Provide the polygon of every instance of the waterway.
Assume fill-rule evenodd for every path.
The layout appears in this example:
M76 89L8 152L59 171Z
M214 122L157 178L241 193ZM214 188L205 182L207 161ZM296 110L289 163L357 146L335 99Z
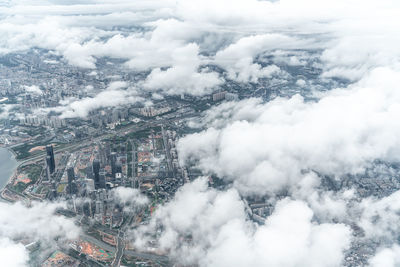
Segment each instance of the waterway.
M0 189L3 189L13 174L14 171L17 166L17 162L11 152L5 148L0 147Z

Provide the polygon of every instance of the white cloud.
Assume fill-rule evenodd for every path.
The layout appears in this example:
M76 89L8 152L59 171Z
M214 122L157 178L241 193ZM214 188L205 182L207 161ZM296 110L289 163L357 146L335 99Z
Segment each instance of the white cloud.
M58 236L64 237L70 239L76 238L78 235L80 230L72 221L62 216L58 216L54 215L56 209L65 205L61 203L35 203L30 207L25 207L23 204L19 203L14 204L0 203L0 236L12 238L23 237L31 237L43 240L50 241L55 237Z
M55 111L61 113L60 117L63 118L86 117L90 112L99 108L106 107L111 107L130 104L135 103L139 101L144 101L143 97L138 96L137 88L130 87L129 88L127 82L117 81L109 84L107 88L99 93L93 97L88 97L81 99L77 100L73 98L60 102L61 105L57 107L38 110L36 112L40 113L42 112Z
M286 199L278 202L274 212L266 221L265 225L257 226L248 219L244 209L244 205L236 190L232 189L222 192L207 188L207 179L201 178L183 187L176 195L172 201L158 208L150 224L139 228L135 232L135 246L142 248L146 245L146 234L154 233L159 226L162 230L160 236L157 240L161 248L167 251L183 265L197 264L204 266L339 266L343 258L343 250L349 247L350 237L350 231L348 227L342 224L319 224L312 222L313 212L304 202Z
M212 87L221 82L217 75L213 73L198 71L197 66L203 62L217 64L225 69L229 78L242 82L256 82L260 78L281 74L275 65L263 67L255 60L263 52L274 54L278 49L282 55L274 61L294 66L306 64L300 52L290 54L289 51L301 49L317 49L322 51L321 59L323 63L324 77L336 76L357 80L376 66L385 66L398 67L399 53L397 47L399 40L396 30L399 25L396 12L400 7L396 2L388 0L382 1L324 1L324 5L315 0L247 1L239 0L229 1L225 0L211 1L186 0L182 1L77 1L72 2L60 1L41 1L34 4L23 1L12 1L9 5L0 8L1 17L0 24L0 54L37 47L54 50L65 58L70 64L84 68L96 68L97 57L107 56L128 59L127 66L137 70L151 70L147 85L151 88L166 87L166 93L183 92L208 93ZM175 55L180 52L185 53L185 47L194 42L207 56L198 63L198 54L193 54L193 58L175 66ZM126 30L111 29L115 26L131 27L133 25L137 27L130 32ZM183 76L190 77L184 84ZM173 83L174 78L182 82ZM161 67L169 68L165 72ZM187 69L181 65L187 64Z
M81 230L75 225L73 221L55 213L56 209L64 207L65 203L34 202L28 207L19 202L11 204L0 202L0 254L3 266L13 266L17 267L28 266L29 252L19 240L23 240L31 242L41 241L42 249L51 248L56 248L55 238L59 238L59 241L68 239L69 240L77 238Z
M391 235L398 232L398 193L382 199L367 199L355 204L354 191L323 192L316 172L333 176L338 180L342 174L362 172L375 159L399 161L400 110L399 77L399 3L391 0L358 0L352 1L286 0L276 1L232 0L130 1L126 0L38 1L15 0L0 8L0 54L37 47L52 50L71 65L94 69L100 56L127 59L125 67L150 73L135 89L124 83L115 83L91 98L65 100L55 110L61 112L62 117L84 117L97 108L124 105L143 100L139 95L140 88L152 92L155 98L162 98L161 94L208 94L225 82L219 74L202 66L216 64L224 70L227 78L244 83L257 82L262 78L282 78L286 73L278 65L305 66L312 61L324 71L320 79L328 80L332 77L346 78L356 82L344 89L336 89L322 95L317 102L308 102L298 95L288 99L279 98L267 104L255 99L223 104L208 112L205 121L208 130L183 138L178 145L181 162L196 161L203 172L214 173L231 182L232 188L224 192L207 189L203 178L183 188L172 202L159 208L149 228L138 234L157 229L157 223L166 226L158 240L162 248L176 256L188 254L183 264L199 263L204 266L222 266L226 264L244 266L339 266L343 257L341 252L349 246L349 227L331 222L358 219L368 238L392 240ZM264 226L255 226L246 216L242 195L255 194L270 196L275 209ZM0 218L0 244L22 255L20 265L26 261L20 246L9 241L17 235L29 235L34 229L42 227L44 219L28 216L34 223L17 231L8 224L8 214L3 210L3 224ZM398 246L390 244L370 261L372 266L397 265ZM138 197L137 192L119 188L118 195L124 200ZM34 234L51 240L56 229L47 229ZM275 196L285 188L292 199L281 200ZM305 76L296 81L297 86L312 86ZM52 217L54 228L66 230ZM188 232L194 242L182 242L181 237L188 238ZM15 212L30 212L16 205ZM14 217L29 225L18 213ZM349 210L349 201L356 206ZM26 88L39 93L37 88Z
M28 92L40 95L43 94L43 93L38 86L34 85L30 86L24 86L24 87L26 91L27 92Z
M137 189L130 188L126 187L120 187L122 186L118 187L112 191L117 200L123 204L128 205L126 204L131 204L139 206L142 206L148 203L149 201L147 197L143 195L141 195L139 190Z
M18 105L12 104L1 104L0 107L0 119L5 119L9 117L9 111L13 108L17 106Z
M398 191L386 197L380 199L372 198L363 199L358 208L362 211L362 215L360 219L359 224L365 231L368 238L372 238L376 240L384 239L384 240L393 242L397 242L397 236L392 233L400 233L400 226L396 223L400 218L399 214L400 210L400 205L398 204L400 200L400 191Z
M254 57L264 52L274 50L280 48L287 48L287 49L304 46L304 42L281 34L264 34L262 35L256 35L242 38L235 43L222 50L218 51L215 57L215 63L222 66L227 72L229 78L241 82L257 82L259 78L270 77L274 74L280 74L280 69L275 65L264 67L257 63L254 63Z
M2 264L4 264L4 266L15 267L23 267L28 266L29 254L27 250L25 249L24 245L15 243L11 240L7 238L0 238L0 256L2 259Z
M307 86L306 85L306 81L302 79L300 79L296 81L296 85L300 86L301 87Z
M400 251L400 247L397 245L392 246L394 247L389 248L385 248L377 252L377 253L371 260L370 258L369 265L371 267L378 267L382 266L391 267L396 267L400 265L400 257L399 255Z
M315 103L307 103L298 95L288 99L278 99L262 105L259 100L251 99L236 103L223 104L208 113L209 129L198 134L187 136L179 141L178 148L181 161L197 160L199 165L204 171L214 172L220 176L233 181L244 191L256 192L260 193L273 192L295 184L303 177L301 170L313 170L325 174L339 176L346 173L359 173L375 159L394 161L399 160L397 136L400 132L400 126L395 117L399 109L398 103L400 96L395 88L399 81L398 72L388 69L375 69L368 77L346 89L338 89L332 91Z
M173 52L172 55L173 60L172 67L164 71L159 68L153 69L147 78L144 84L144 87L150 90L161 90L169 94L182 94L184 93L194 95L203 95L212 92L215 87L222 84L223 80L220 78L218 73L205 70L197 71L201 63L198 53L198 46L195 44L190 44Z

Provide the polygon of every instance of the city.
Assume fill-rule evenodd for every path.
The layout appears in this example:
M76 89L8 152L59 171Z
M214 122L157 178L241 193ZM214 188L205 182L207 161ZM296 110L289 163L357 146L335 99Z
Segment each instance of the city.
M111 266L237 267L250 266L291 267L400 267L400 135L400 95L399 4L389 0L319 1L313 0L57 0L0 0L0 266L12 267Z
M1 91L4 103L24 103L9 111L0 130L0 140L3 146L11 149L18 162L17 170L1 192L1 197L8 202L22 202L28 205L33 201L66 201L66 206L56 211L58 215L73 219L84 230L78 239L58 244L58 249L46 257L38 259L45 266L89 266L118 265L133 266L140 264L147 266L164 266L173 265L166 251L157 247L156 236L146 245L146 249L135 247L125 232L149 223L156 208L172 200L178 189L203 174L196 166L181 166L176 145L177 139L200 130L189 126L193 121L199 119L200 114L223 102L239 101L239 98L246 98L247 91L242 91L241 87L230 87L206 96L196 97L183 95L166 97L157 101L144 93L143 99L151 99L152 105L147 107L141 103L133 103L123 107L102 107L91 111L84 117L61 118L55 110L47 114L41 111L58 107L63 98L72 97L79 99L89 97L82 89L75 92L70 88L105 87L115 84L114 78L101 78L114 75L127 82L135 81L141 74L121 74L121 69L104 69L102 75L83 72L66 65L47 63L50 59L44 57L28 62L15 55L1 58L17 70L7 74L10 78ZM358 188L359 199L372 194L383 196L400 188L399 178L368 179L355 176L343 177L341 185L330 176L322 177L323 188L338 191L345 187ZM245 200L249 217L255 222L262 225L275 208L266 196L249 196ZM54 79L48 84L43 84L32 92L23 88L22 84L40 84L49 77L58 74L68 78ZM230 184L211 174L208 178L210 187L223 189ZM33 254L42 255L39 242L32 240L24 240ZM133 202L121 200L117 193L120 188L137 190L129 193ZM141 203L135 202L132 193L145 195L148 200ZM363 253L373 253L375 244L371 248L356 244ZM21 81L21 75L29 79ZM355 256L354 260L365 260ZM269 92L277 93L273 88Z
M70 118L60 119L58 115L27 115L40 110L57 106L58 102L65 97L85 98L80 89L75 94L70 88L83 88L89 86L104 86L113 82L113 78L109 79L102 77L116 75L124 80L135 80L137 76L121 75L121 69L104 69L104 74L84 74L79 70L53 63L50 58L33 58L10 55L2 58L2 64L18 70L3 74L11 78L3 81L1 93L6 104L23 100L23 104L13 111L9 111L9 118L5 120L1 132L0 139L3 145L11 149L19 163L17 170L1 194L2 199L12 202L21 201L28 204L32 201L55 201L63 199L67 202L67 206L57 211L61 216L72 217L85 230L78 240L70 240L68 244L63 244L43 262L43 266L85 266L131 264L143 263L149 266L163 266L171 264L164 251L141 252L124 239L124 230L146 223L159 204L169 201L180 187L198 175L198 171L180 166L175 142L180 135L194 131L186 125L189 120L198 116L197 112L208 108L223 100L238 100L238 94L223 91L215 93L207 97L195 98L188 96L171 97L160 101L149 107L142 106L138 103L128 108L103 108L89 113L87 118ZM116 192L118 187L135 189L149 199L148 203L143 204L120 202ZM24 90L22 84L40 84L49 77L53 77L48 84L43 84L37 93ZM40 245L33 242L28 242L33 251L40 250ZM54 78L57 74L69 78ZM21 76L30 77L23 81Z

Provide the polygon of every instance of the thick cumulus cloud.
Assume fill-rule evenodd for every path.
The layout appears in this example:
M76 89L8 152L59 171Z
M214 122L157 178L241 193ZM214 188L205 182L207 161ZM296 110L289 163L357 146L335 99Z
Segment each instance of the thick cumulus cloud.
M367 237L377 240L384 240L393 242L397 242L397 237L396 233L400 233L400 228L397 222L400 218L399 214L400 212L399 199L400 201L400 190L388 196L381 199L371 198L364 199L360 204L359 207L362 211L362 215L359 223L361 227L365 230Z
M370 266L394 266L398 265L397 246L399 211L399 191L383 198L375 197L360 199L352 188L343 188L338 192L326 191L321 186L321 176L328 175L340 180L344 175L362 173L376 160L399 162L398 139L400 125L395 119L399 111L398 71L390 68L376 68L357 83L325 93L318 101L308 102L298 95L288 99L278 98L266 104L258 99L249 99L236 102L226 102L206 112L203 123L207 130L180 138L177 147L182 165L193 163L205 173L213 173L229 182L230 186L224 192L208 188L206 178L200 178L182 188L171 202L158 207L149 224L138 228L130 234L136 248L145 248L156 243L159 250L166 252L183 265L198 264L202 266L342 266L346 253L353 248L352 243L374 244L372 250L377 249L377 254L369 259ZM265 202L275 207L262 225L255 225L250 218L252 214L241 197L254 195L269 196ZM362 235L352 232L352 228L361 229Z
M208 1L103 1L36 1L32 3L24 1L12 1L0 8L0 54L37 47L54 51L60 55L70 64L83 68L96 68L97 58L106 56L127 59L126 66L138 71L150 71L144 85L147 89L163 91L167 94L187 93L196 95L207 94L224 81L218 74L203 68L201 64L214 64L223 68L227 78L242 82L257 82L259 78L265 78L282 75L282 71L273 64L266 66L259 64L256 57L265 52L273 54L278 50L287 51L300 49L318 51L325 77L339 77L357 81L376 66L398 65L396 59L400 56L396 45L399 41L397 31L399 24L397 16L400 7L398 3L389 0L379 1L326 1L304 0L258 1L228 0ZM296 56L280 57L275 62L284 62L290 65L304 65L307 60L299 60ZM188 46L197 46L200 50L188 53Z
M298 95L290 98L278 98L265 104L259 99L249 99L236 102L226 102L206 112L202 122L206 129L200 132L186 136L180 139L177 146L182 165L193 164L206 173L215 174L229 182L241 196L268 195L268 202L274 206L274 212L266 219L265 226L258 226L256 232L266 228L286 202L288 206L294 205L281 200L282 195L289 195L297 205L302 202L313 215L315 225L331 224L332 227L343 227L356 226L362 233L356 233L355 244L369 244L371 251L377 249L377 254L368 261L371 266L397 266L398 236L400 232L397 221L399 220L399 191L383 198L375 197L360 199L352 188L343 188L337 192L329 191L321 185L323 176L330 176L339 183L348 174L361 175L378 160L391 163L399 161L399 143L397 137L400 133L400 125L395 119L399 111L400 95L398 91L399 72L396 68L380 67L371 71L358 82L347 87L335 89L323 94L319 100L308 102ZM323 262L295 262L296 256L291 254L292 262L276 261L263 261L264 265L278 266L325 266ZM246 243L244 239L237 243L246 244L237 251L246 251L245 248L250 247L256 252L259 247L266 251L263 243ZM229 259L235 254L210 246L206 253L217 255L224 255ZM286 229L276 236L285 237L290 230ZM223 263L204 258L210 260L208 264L218 266ZM234 263L247 258L241 253ZM250 254L249 258L256 259L263 258L255 254ZM283 225L292 219L285 218L279 223ZM275 251L274 255L280 255L286 260L285 254ZM317 253L308 259L318 261ZM339 259L335 264L331 261L334 267L342 264ZM235 242L231 240L223 245L228 246ZM259 266L263 265L253 261L252 265ZM295 210L302 210L298 205ZM300 214L307 213L304 209ZM307 255L306 251L299 254Z
M172 57L174 61L173 66L164 71L159 68L153 69L149 76L147 78L144 84L144 87L151 90L163 90L170 94L182 94L203 95L212 92L212 89L223 82L218 73L207 71L207 69L202 69L199 73L198 71L201 61L198 55L198 46L195 44L189 44L187 46L173 52Z
M120 204L123 208L124 212L133 213L131 212L136 212L143 208L143 207L149 203L149 199L146 196L141 194L140 190L137 189L120 186L112 190L112 195L115 201Z
M60 235L69 239L76 238L79 233L79 228L76 227L72 221L60 216L54 215L57 208L63 207L63 204L53 203L34 203L30 208L18 203L11 205L4 203L0 203L1 205L0 233L2 236L13 237L34 237L49 241L56 236Z
M248 82L250 81L256 83L259 78L265 78L280 74L280 69L276 65L272 65L264 67L257 63L254 63L254 58L263 52L276 50L277 49L298 49L305 46L304 41L293 38L280 34L261 34L242 38L235 43L222 50L217 52L215 58L215 62L227 70L228 78L241 82Z
M121 203L124 204L131 204L139 206L143 206L149 202L148 198L143 195L141 195L139 190L137 189L130 188L126 187L117 187L117 188L113 190L114 197Z
M278 191L297 182L303 177L302 172L311 170L328 175L338 176L348 173L356 173L362 171L370 163L376 159L399 161L398 148L400 144L397 137L400 133L400 124L394 119L399 111L400 96L396 86L400 82L398 72L390 69L382 68L372 71L366 78L348 88L334 90L315 103L305 102L303 98L297 95L289 99L277 99L265 104L256 99L251 99L236 103L226 103L208 112L209 129L197 134L187 136L179 141L178 148L182 163L193 160L204 170L235 181L242 189L261 193Z
M0 104L0 119L5 119L9 117L9 111L15 107L17 105L13 104Z
M38 203L34 202L28 207L20 203L11 204L0 202L0 254L3 259L2 263L5 266L28 266L29 254L20 240L24 240L29 242L42 241L42 245L45 248L51 247L55 248L56 244L54 242L54 238L62 238L59 240L74 239L78 237L80 230L73 221L61 216L54 215L57 209L64 207L64 203L45 203L47 202Z
M2 263L6 266L15 267L22 267L27 266L28 260L29 260L29 256L28 252L25 248L24 245L15 243L11 240L7 238L1 238L0 241L0 255L3 259Z
M132 87L128 87L128 83L119 81L113 82L104 90L99 93L93 97L88 97L81 99L76 99L72 98L62 102L60 106L53 108L48 108L35 111L39 113L53 111L60 113L60 118L70 118L79 117L83 118L87 116L91 111L101 108L112 107L123 105L132 104L140 101L145 102L144 98L139 96L136 88Z
M398 245L394 245L393 247L381 249L370 261L370 267L378 267L380 266L395 267L400 265L400 256L399 258L400 252L400 248Z
M53 51L69 64L82 68L96 69L99 57L123 58L125 67L146 74L137 86L158 96L162 94L208 94L228 80L244 83L256 83L261 79L284 78L286 74L281 65L304 66L311 63L322 70L321 79L344 78L355 83L345 88L340 88L318 95L318 101L308 102L298 95L288 99L278 98L269 103L254 99L222 104L206 113L204 124L208 129L181 139L178 144L181 163L195 163L204 173L213 173L229 182L230 188L224 191L207 188L205 179L200 179L183 187L171 202L158 207L149 225L140 227L132 233L135 247L146 247L155 239L160 249L169 253L182 264L208 266L340 266L351 241L350 225L357 225L365 232L364 241L380 243L377 254L368 261L371 266L395 266L399 264L397 238L400 230L397 226L398 216L398 192L384 198L357 199L354 189L346 188L338 192L326 192L321 189L321 175L327 175L339 182L343 175L361 173L376 160L395 162L399 160L400 111L399 76L399 3L391 0L357 0L353 1L287 0L275 1L235 0L130 1L126 0L36 1L17 0L0 7L0 54L38 47ZM140 100L136 89L123 85L102 90L97 96L68 102L57 108L63 117L84 117L93 109L126 104ZM274 209L262 226L253 224L243 197L255 194L268 197ZM21 246L11 240L32 230L28 228L27 232L2 233L0 244L9 247L11 253L21 253L21 265L25 260ZM123 203L126 198L137 198L137 191L121 190L117 194ZM304 88L310 85L306 77L300 77L295 84ZM213 65L220 67L222 71L216 72ZM5 220L4 229L10 226Z
M158 237L159 248L170 253L176 260L185 265L196 264L203 266L339 266L343 258L343 251L348 248L351 238L349 228L342 224L318 224L312 221L313 211L305 202L286 199L279 201L272 215L266 220L264 225L258 226L251 222L247 216L244 203L235 189L222 192L207 188L207 179L199 178L198 180L186 185L178 192L173 200L157 209L149 225L138 228L134 232L134 245L139 248L144 248L154 237L148 234L157 232L157 229L163 229Z

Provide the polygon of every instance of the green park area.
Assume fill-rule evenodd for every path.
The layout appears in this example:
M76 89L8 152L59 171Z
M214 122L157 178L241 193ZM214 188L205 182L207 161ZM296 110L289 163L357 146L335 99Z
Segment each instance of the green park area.
M27 177L30 181L26 183L27 182L17 182L15 185L11 186L11 189L21 193L30 185L34 184L39 180L42 170L42 166L40 165L35 164L31 164L20 168L18 168L17 173L18 171L18 175L23 175Z

